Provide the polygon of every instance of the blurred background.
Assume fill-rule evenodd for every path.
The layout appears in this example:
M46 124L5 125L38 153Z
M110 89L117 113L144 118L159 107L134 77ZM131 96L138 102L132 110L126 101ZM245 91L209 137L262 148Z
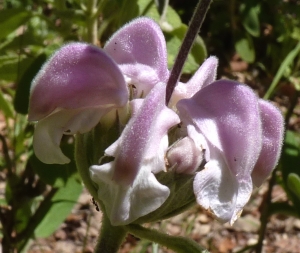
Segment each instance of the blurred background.
M74 162L67 165L47 165L40 162L33 153L32 146L33 124L27 123L28 104L31 81L44 63L53 53L65 43L73 41L85 41L102 47L110 36L125 23L139 16L149 16L160 24L166 38L168 54L168 64L171 69L198 0L101 0L0 0L0 218L1 222L0 233L3 252L93 252L102 215L82 186ZM218 78L230 78L249 85L259 96L272 101L279 107L285 117L286 131L282 157L278 166L268 181L260 188L255 190L240 219L232 226L220 224L198 207L165 221L147 225L175 235L183 235L192 238L212 252L300 252L300 108L299 104L300 88L300 0L214 0L204 22L183 70L182 80L186 80L195 72L206 57L213 54L219 58ZM172 252L156 244L128 236L120 252ZM64 137L62 147L65 153L71 157L73 152L73 137ZM96 23L96 37L90 32Z

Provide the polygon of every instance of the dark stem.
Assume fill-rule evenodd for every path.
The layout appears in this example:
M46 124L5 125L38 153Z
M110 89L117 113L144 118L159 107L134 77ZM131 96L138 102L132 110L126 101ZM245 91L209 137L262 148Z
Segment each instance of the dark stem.
M169 102L174 89L180 77L182 69L186 60L190 50L196 37L199 32L205 18L207 12L212 1L213 0L200 0L196 8L191 21L187 32L184 39L177 56L173 67L171 71L169 79L167 83L166 94L166 106Z

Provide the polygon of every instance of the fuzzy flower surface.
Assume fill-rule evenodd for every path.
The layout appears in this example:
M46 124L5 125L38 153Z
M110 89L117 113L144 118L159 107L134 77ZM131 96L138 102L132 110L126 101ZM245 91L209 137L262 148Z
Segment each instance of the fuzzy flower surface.
M82 43L72 43L63 47L48 61L34 80L31 89L29 120L37 122L34 137L34 149L39 159L46 163L65 163L69 161L60 150L59 144L63 134L87 133L94 128L105 115L113 110L129 106L130 117L116 141L103 150L103 156L112 158L110 162L94 164L89 168L91 177L97 188L98 195L113 225L127 225L161 207L168 198L172 187L168 187L159 182L156 175L167 171L179 174L183 173L193 176L193 190L197 203L210 212L220 221L233 223L239 216L250 197L254 185L260 186L277 164L281 150L283 134L283 121L280 111L271 103L258 98L254 92L244 84L228 80L216 80L218 60L214 55L206 59L190 80L186 83L178 82L169 104L165 106L166 86L168 78L166 43L162 32L159 27L153 20L146 18L138 18L124 26L112 36L103 49Z

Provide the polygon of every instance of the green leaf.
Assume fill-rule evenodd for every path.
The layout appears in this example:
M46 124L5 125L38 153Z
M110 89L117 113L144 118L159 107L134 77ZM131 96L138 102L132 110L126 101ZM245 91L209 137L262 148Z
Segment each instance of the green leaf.
M300 178L297 174L293 173L290 173L288 176L287 180L287 184L289 188L299 199L300 201Z
M15 222L15 228L17 232L19 232L26 228L26 227L28 224L32 214L31 211L32 199L29 199L28 197L27 201L23 201L21 206L18 207L15 213L15 218L14 216Z
M41 204L41 208L38 211L41 215L42 218L40 219L38 224L34 232L35 237L47 237L51 235L63 222L67 216L71 211L74 205L77 201L81 193L83 188L81 183L74 177L70 177L67 181L65 186L58 189L52 197L51 199L47 199L44 203Z
M282 157L281 162L282 160L282 170L283 180L286 181L290 173L295 173L299 175L300 175L300 169L299 171L300 165L300 134L297 133L289 130L287 132L286 130L285 140L283 148Z
M10 102L6 99L5 98L1 90L0 91L0 107L2 111L4 114L5 118L13 118L14 114L14 112Z
M155 5L153 0L138 0L137 5L138 3L139 13L141 15L146 16L151 18L158 22L160 18L160 15L156 6Z
M254 62L255 58L255 52L252 38L249 35L245 34L244 36L238 35L235 43L235 47L236 51L240 56L241 58L247 62L252 63Z
M247 3L244 3L240 5L240 9L242 16L242 23L244 27L248 33L255 37L259 37L260 33L260 29L259 14L259 5L254 4L248 1Z
M0 36L0 40L4 38L8 35L14 31L23 24L24 24L29 20L31 16L30 12L20 8L17 9L5 9L0 11L0 32L1 30Z
M29 100L29 96L31 83L33 79L36 75L44 63L46 61L47 57L45 53L42 53L34 60L24 73L20 79L18 83L18 84L14 101L14 105L15 109L18 113L25 114L29 113L28 112Z
M295 182L295 176L289 176L294 174L300 176L300 134L292 131L287 131L286 133L281 160L281 165L282 181L284 188L288 194L290 201L291 199L298 212L300 216L300 199L290 187L294 189L293 186L289 184Z
M142 15L149 17L156 21L161 27L163 31L169 32L173 31L173 30L181 27L182 23L180 16L178 14L172 7L168 6L165 18L165 20L161 20L161 17L159 13L158 7L155 5L153 0L140 0L137 2L139 9L139 14Z
M165 21L167 22L168 26L172 27L171 28L171 30L178 29L183 25L180 16L178 14L172 7L168 6L167 8L166 19ZM163 24L161 24L163 31L164 29Z
M34 59L32 58L22 57L16 56L18 55L15 55L11 56L7 56L1 57L0 55L0 76L2 80L11 81L16 81L24 72Z
M269 88L264 97L264 99L269 99L270 97L273 93L274 92L277 85L284 74L284 73L286 70L292 63L299 53L300 51L300 42L298 42L298 43L293 50L289 52L289 53L286 57L282 62L271 84ZM297 86L296 88L298 88Z
M34 170L44 183L48 184L54 187L63 187L67 182L70 177L77 172L76 166L73 158L74 149L73 145L70 145L66 144L61 146L64 154L70 158L71 158L71 162L67 164L62 165L56 164L45 164L40 161L34 154L29 158L29 161L31 165Z
M184 73L190 74L196 71L199 67L199 65L203 62L207 55L206 47L205 46L203 41L200 36L197 36L193 45L191 51L188 56L187 60L184 65L183 72ZM174 62L185 35L188 28L186 25L182 24L179 28L176 29L171 32L166 32L165 35L167 44L168 60L168 65L170 69L174 64Z

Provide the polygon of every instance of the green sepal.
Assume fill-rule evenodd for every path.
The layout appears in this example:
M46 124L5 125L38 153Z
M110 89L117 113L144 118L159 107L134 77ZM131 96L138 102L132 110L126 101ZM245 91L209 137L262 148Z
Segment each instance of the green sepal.
M97 185L91 180L89 168L92 165L99 164L99 160L104 157L104 159L102 159L102 163L106 163L105 159L104 154L105 149L109 147L113 142L117 140L121 132L121 126L118 115L118 111L114 111L116 116L112 118L108 119L104 117L96 127L91 131L87 133L83 134L77 134L75 138L76 139L75 146L75 159L78 170L86 187L95 200L97 200L103 209L103 206L101 202L98 198L97 189Z
M153 222L169 218L181 213L192 206L196 203L195 197L193 189L193 185L194 175L179 174L172 172L160 172L159 174L155 175L159 182L166 186L170 189L170 195L163 205L156 210L140 218L132 223L136 224L140 224L148 222Z

